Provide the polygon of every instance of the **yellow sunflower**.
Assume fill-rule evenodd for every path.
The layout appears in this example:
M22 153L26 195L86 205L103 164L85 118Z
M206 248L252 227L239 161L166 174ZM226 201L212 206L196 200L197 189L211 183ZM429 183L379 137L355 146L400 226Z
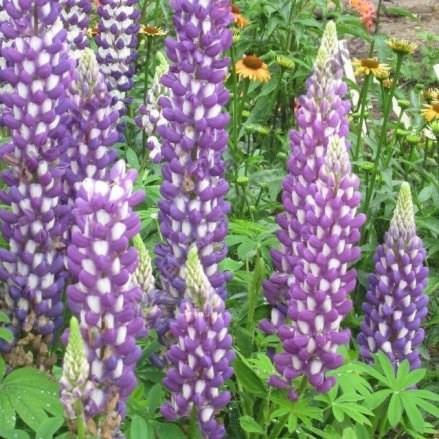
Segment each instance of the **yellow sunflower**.
M386 64L380 64L377 58L364 58L362 59L356 59L353 61L353 65L355 68L355 72L356 76L363 76L372 75L380 79L385 79L389 77L390 71L390 67Z
M401 55L406 55L413 54L414 52L417 48L417 44L409 41L410 40L403 39L391 38L387 43L388 45L392 50L394 52Z
M142 25L139 30L139 34L148 36L149 37L157 37L166 35L168 33L159 27L151 25Z
M242 28L248 25L249 23L248 19L244 16L241 14L241 10L240 9L237 5L233 4L232 3L231 9L232 7L232 14L234 18L234 21L237 27Z
M430 104L424 105L424 107L421 112L424 118L427 122L431 122L437 120L439 120L439 99L438 101L434 101Z
M260 58L255 55L246 55L235 64L235 68L237 75L241 78L246 78L260 82L268 82L271 78L271 76L267 64L263 62Z

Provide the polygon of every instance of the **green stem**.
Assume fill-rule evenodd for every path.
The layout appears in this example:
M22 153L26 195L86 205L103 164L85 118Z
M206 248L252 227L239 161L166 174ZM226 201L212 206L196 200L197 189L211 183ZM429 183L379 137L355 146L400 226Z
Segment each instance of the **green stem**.
M383 0L379 0L377 8L376 17L376 24L374 32L374 35L378 34L380 21L381 16L381 12L383 3ZM368 57L371 57L373 53L375 44L375 38L373 38L371 44Z
M288 26L287 43L286 49L288 52L291 48L293 33L293 31L292 20L296 4L296 0L292 0L291 2L288 19L287 26Z
M392 107L392 100L399 77L403 58L403 56L398 54L397 57L397 63L392 86L387 97L384 101L383 120L376 153L374 160L374 167L369 186L366 188L366 198L364 211L369 218L369 209L375 187L379 166L379 162L381 157L383 146L386 140L387 131L387 127L390 115L390 110Z
M146 100L148 89L148 78L149 66L150 54L152 46L152 37L147 36L146 49L144 65L144 95L143 99L145 104L146 104Z
M77 418L77 425L76 423L77 431L77 439L86 439L87 435L86 431L86 427L84 418L83 409L82 403L78 400L75 405L75 410Z
M371 73L366 78L363 85L361 92L359 104L360 112L359 123L359 127L358 131L357 140L353 154L353 160L356 161L358 160L363 131L363 126L365 110L366 108L368 91L371 78Z

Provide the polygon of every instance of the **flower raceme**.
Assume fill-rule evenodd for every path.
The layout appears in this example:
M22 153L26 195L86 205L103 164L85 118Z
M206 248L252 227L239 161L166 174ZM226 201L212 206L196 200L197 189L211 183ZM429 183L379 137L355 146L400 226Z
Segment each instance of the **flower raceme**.
M176 0L171 2L176 32L176 39L166 38L166 51L171 63L169 72L162 77L162 82L169 90L169 97L162 97L160 101L166 123L157 128L161 138L163 162L162 169L163 178L159 215L160 229L165 242L156 247L157 263L161 278L162 290L177 298L182 296L186 288L183 273L187 252L193 242L198 246L202 263L212 285L221 296L225 296L225 285L228 275L220 271L218 264L223 260L227 252L224 240L227 230L226 214L230 208L224 198L229 186L224 178L224 167L223 154L227 146L228 137L226 128L230 117L222 110L230 97L224 86L224 82L229 61L222 54L231 46L232 36L227 26L232 20L230 4L227 0L208 0L201 2L194 0Z
M279 374L272 377L271 382L275 387L288 388L294 378L305 375L318 392L326 392L332 387L335 381L333 377L327 377L326 372L341 365L342 357L337 352L337 347L348 342L350 335L349 330L341 330L340 325L343 318L353 308L348 294L354 289L356 282L356 272L350 266L360 256L360 249L357 245L360 238L360 229L365 220L365 215L356 213L360 204L359 179L352 171L348 153L344 139L337 136L332 136L321 168L317 180L309 186L307 200L304 206L304 216L308 225L306 238L297 243L297 262L294 268L294 277L289 290L286 319L279 327L278 334L282 344L283 351L274 355L274 363ZM290 397L295 398L295 392L290 390Z
M99 428L103 431L114 428L113 421L118 425L125 413L125 401L135 386L136 380L134 371L141 349L135 345L136 338L144 334L144 321L140 309L141 291L135 284L133 277L138 262L137 251L129 245L129 240L137 234L140 228L139 217L131 210L144 195L140 192L133 192L133 185L135 178L135 171L126 171L124 161L118 161L111 169L106 180L85 179L78 191L73 213L74 221L68 253L68 268L74 283L68 287L67 292L69 307L79 320L81 333L86 345L87 355L90 366L90 380L95 384L85 405L85 414L89 420L97 415L102 416Z
M54 332L61 326L63 309L62 298L66 275L64 264L64 238L67 227L68 211L61 200L63 169L61 159L67 146L66 123L66 111L70 105L67 91L73 65L66 51L65 40L66 35L59 18L59 4L54 1L32 1L23 3L4 0L4 9L9 19L2 23L2 32L12 44L1 49L8 66L1 71L1 80L9 84L10 90L3 93L0 99L7 108L2 122L10 129L11 138L10 143L2 148L2 157L11 165L1 175L8 188L0 193L1 201L10 206L11 210L2 210L0 215L2 222L1 228L3 236L9 244L9 250L1 250L0 257L1 261L0 276L7 284L5 302L11 314L14 331L18 337L44 336L44 343L50 343Z
M299 98L299 108L296 116L298 128L290 132L291 156L288 163L288 173L283 183L282 197L284 210L276 219L280 229L277 235L281 245L281 249L272 251L272 255L275 271L269 280L264 282L265 295L272 308L272 320L262 322L261 327L266 332L273 334L287 312L289 289L293 283L295 266L298 260L298 245L307 240L309 233L305 209L306 199L309 195L308 188L316 182L325 159L329 139L333 134L342 137L347 136L349 128L347 115L350 107L349 102L344 98L348 89L342 78L343 72L339 56L339 46L334 22L329 22L325 30L312 75L307 82L307 93Z
M61 10L61 17L67 32L67 42L72 50L83 49L88 45L87 32L89 24L89 15L92 9L92 4L91 0L60 0Z
M384 238L384 243L377 248L375 255L375 270L369 279L369 286L363 309L365 316L358 339L361 347L361 355L366 361L371 361L374 353L382 350L396 366L406 358L409 362L412 368L419 368L421 363L418 348L424 338L424 331L421 327L421 322L427 314L428 297L424 293L427 283L428 270L425 265L426 253L421 240L416 233L415 221L410 189L408 183L403 183L401 187L395 210L389 229Z
M116 110L122 115L126 112L126 103L128 102L127 93L132 88L132 79L134 72L134 62L136 57L137 35L139 28L139 23L140 13L137 0L101 0L98 9L99 20L96 41L98 48L97 57L101 70L105 77L111 94L113 98L113 104Z
M112 98L109 93L103 76L100 72L94 52L90 49L78 51L75 78L70 88L72 99L72 103L70 127L72 141L67 150L65 160L67 164L65 177L71 200L74 201L76 190L85 178L105 179L107 168L113 164L117 156L116 151L112 147L119 137L116 127L118 120L118 115L111 105Z
M167 356L171 366L167 373L164 383L171 392L171 399L161 407L162 414L169 420L189 416L195 411L203 436L208 439L222 439L225 435L225 429L215 418L215 414L225 407L230 399L230 392L221 390L224 383L233 373L231 363L234 357L232 347L232 339L228 332L228 327L230 323L230 315L225 309L224 302L211 285L200 261L196 247L192 247L188 254L185 270L186 292L175 318L171 323L171 333L176 338L176 342L169 350Z

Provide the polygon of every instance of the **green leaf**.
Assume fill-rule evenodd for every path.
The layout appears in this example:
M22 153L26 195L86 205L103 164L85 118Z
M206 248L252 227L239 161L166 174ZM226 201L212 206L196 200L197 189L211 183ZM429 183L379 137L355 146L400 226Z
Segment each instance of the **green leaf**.
M8 375L4 379L0 384L0 395L6 395L9 404L27 426L37 432L42 423L49 419L47 413L57 417L63 417L63 409L58 397L58 384L53 381L44 373L32 368L21 368L13 371ZM0 404L7 405L4 398Z
M398 384L399 385L401 390L405 389L414 385L420 382L424 378L426 373L426 369L417 369L410 372L404 376L398 377L397 375ZM405 360L404 363L406 362Z
M424 410L433 416L437 418L439 418L439 408L436 406L425 400L421 398L417 398L416 400L417 404L418 405Z
M389 389L383 389L369 395L365 400L366 405L372 410L373 410L382 404L392 393L393 392Z
M0 356L0 379L3 378L4 375L6 371L6 364L2 356Z
M241 427L245 432L249 433L253 433L264 434L264 430L262 428L251 416L240 416L239 420Z
M158 438L163 438L182 439L186 439L186 436L182 431L176 424L166 423L155 423L155 431Z
M13 340L13 336L12 332L8 329L1 327L0 328L0 339L2 339L9 343Z
M400 422L402 415L403 410L402 407L400 395L399 393L394 393L391 398L390 401L387 412L388 420L391 426L394 427Z
M152 431L149 428L149 426L145 420L145 419L135 414L132 418L129 431L129 439L153 439Z
M10 321L9 317L8 316L5 312L1 311L0 312L0 323L9 323Z
M355 431L350 427L346 428L343 431L342 439L357 439L357 437Z
M385 378L386 376L387 383L389 387L393 388L395 381L395 376L393 366L388 357L388 356L381 352L379 352L376 356L377 364L379 364L384 373Z
M40 427L36 431L36 435L35 439L51 439L54 435L64 423L64 417L52 417L47 419L40 423Z
M136 152L131 148L128 147L126 151L126 157L127 161L131 168L140 169L140 163L137 156Z
M151 414L153 413L159 408L163 401L164 397L163 390L161 384L158 383L151 387L151 388L148 393L147 402L148 400L148 409Z
M2 425L0 425L0 437L3 439L30 439L30 437L28 433L22 430L8 429L6 428Z
M423 432L424 428L424 420L422 414L418 408L416 404L416 397L409 392L403 392L401 395L402 404L405 412L411 424L415 430L419 432Z
M242 355L237 351L237 357L233 364L235 375L240 383L246 391L252 394L262 397L266 397L267 393L266 389L264 385L260 379L251 368Z
M16 416L14 408L11 403L7 394L3 392L0 392L0 426L1 426L7 429L14 429L16 422Z

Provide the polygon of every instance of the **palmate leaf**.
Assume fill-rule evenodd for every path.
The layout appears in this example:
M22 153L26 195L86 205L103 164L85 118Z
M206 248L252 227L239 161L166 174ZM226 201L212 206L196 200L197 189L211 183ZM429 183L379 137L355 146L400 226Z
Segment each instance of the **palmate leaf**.
M14 429L17 415L34 431L38 431L41 426L45 422L50 422L49 414L58 417L63 417L63 409L58 398L58 385L43 373L35 369L29 368L23 368L15 370L5 377L0 384L0 425Z

